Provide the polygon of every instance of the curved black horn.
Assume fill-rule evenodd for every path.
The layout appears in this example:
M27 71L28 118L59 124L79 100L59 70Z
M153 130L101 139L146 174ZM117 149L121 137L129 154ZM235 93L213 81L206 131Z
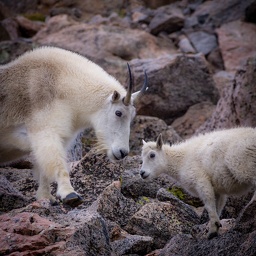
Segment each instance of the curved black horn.
M146 71L144 71L144 82L142 87L141 90L136 92L132 94L132 97L134 102L138 101L138 100L148 88L148 79Z
M144 71L144 82L142 87L140 91L140 94L144 93L148 88L148 79L146 71Z
M126 106L130 104L131 100L131 98L133 87L133 78L132 76L130 67L128 63L127 64L129 76L129 83L126 96L125 97L123 100L123 102Z

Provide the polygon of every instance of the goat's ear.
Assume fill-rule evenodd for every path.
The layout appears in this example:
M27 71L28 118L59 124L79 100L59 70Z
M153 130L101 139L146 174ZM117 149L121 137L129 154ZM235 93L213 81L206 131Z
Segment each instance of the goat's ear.
M120 98L120 94L116 91L115 90L112 96L112 102L117 102Z
M157 149L161 150L163 143L162 134L159 134L159 135L156 142Z
M145 140L142 139L142 140L143 145L147 145L146 144Z

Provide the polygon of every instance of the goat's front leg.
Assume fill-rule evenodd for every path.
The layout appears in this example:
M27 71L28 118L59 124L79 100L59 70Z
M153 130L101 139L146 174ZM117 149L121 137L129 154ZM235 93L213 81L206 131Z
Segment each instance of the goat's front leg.
M220 216L222 211L225 205L227 200L227 196L226 195L222 195L216 194L215 199L216 197L216 203L217 213L220 218Z
M220 220L217 212L217 208L215 198L215 194L212 186L210 180L206 179L201 181L198 180L197 189L199 196L200 194L200 199L204 202L204 206L208 213L210 221L209 222L209 226L208 239L212 239L214 237L218 236L218 231L221 226Z
M64 203L74 207L82 203L83 201L81 197L75 192L71 184L68 170L67 165L65 159L65 151L60 139L57 135L45 130L39 132L30 134L32 148L39 171L39 188L37 192L37 199L46 198L52 200L52 197L50 193L50 182L56 181L58 186L57 191L57 195Z

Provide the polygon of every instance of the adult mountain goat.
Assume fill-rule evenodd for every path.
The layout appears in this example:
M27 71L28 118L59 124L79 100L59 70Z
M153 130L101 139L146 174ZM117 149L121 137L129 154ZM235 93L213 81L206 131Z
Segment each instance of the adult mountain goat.
M124 158L129 153L129 144L130 124L135 115L134 101L146 90L147 80L145 72L145 81L141 91L132 94L133 81L129 66L130 83L127 91L119 82L94 63L83 57L73 52L53 47L43 47L26 53L10 63L0 67L0 165L14 161L32 152L35 160L35 166L39 179L39 186L36 199L47 198L54 200L50 192L50 182L57 181L57 195L64 203L74 206L81 204L83 200L74 190L71 184L66 161L66 149L77 134L86 127L93 127L98 140L99 149L106 152L110 159L117 160Z
M245 193L251 189L256 187L256 129L252 128L236 128L226 130L216 131L194 137L182 143L170 146L163 144L162 136L159 135L156 142L143 142L142 155L143 164L140 173L143 180L157 176L161 173L166 173L179 182L181 186L185 189L192 195L198 197L203 201L210 217L208 239L218 235L218 230L220 226L220 222L219 217L229 195L237 195ZM251 201L256 198L256 191L255 193Z

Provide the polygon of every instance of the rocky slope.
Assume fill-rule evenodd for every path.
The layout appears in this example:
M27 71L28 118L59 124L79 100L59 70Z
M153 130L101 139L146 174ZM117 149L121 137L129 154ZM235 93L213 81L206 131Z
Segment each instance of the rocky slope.
M30 158L0 170L0 255L156 255L256 255L256 206L255 202L244 208L250 200L251 194L238 198L230 198L222 214L222 226L220 236L210 240L206 239L208 217L199 199L190 196L168 177L164 175L148 184L139 178L141 140L154 140L161 131L166 141L174 143L200 132L210 131L217 128L227 128L239 125L255 126L256 120L255 116L256 32L256 0L233 0L221 1L185 0L181 1L169 0L90 1L26 0L21 2L0 0L0 64L7 63L26 51L44 45L52 45L76 51L99 64L126 85L126 62L131 65L137 89L141 86L145 69L149 79L149 89L137 106L138 115L132 124L131 141L131 155L121 162L113 164L103 155L96 155L93 148L94 134L90 129L79 137L76 144L69 153L71 176L73 187L84 197L84 204L74 209L69 208L61 203L54 206L47 201L35 201L35 193L38 183L34 180ZM56 192L56 185L52 183L52 194Z

